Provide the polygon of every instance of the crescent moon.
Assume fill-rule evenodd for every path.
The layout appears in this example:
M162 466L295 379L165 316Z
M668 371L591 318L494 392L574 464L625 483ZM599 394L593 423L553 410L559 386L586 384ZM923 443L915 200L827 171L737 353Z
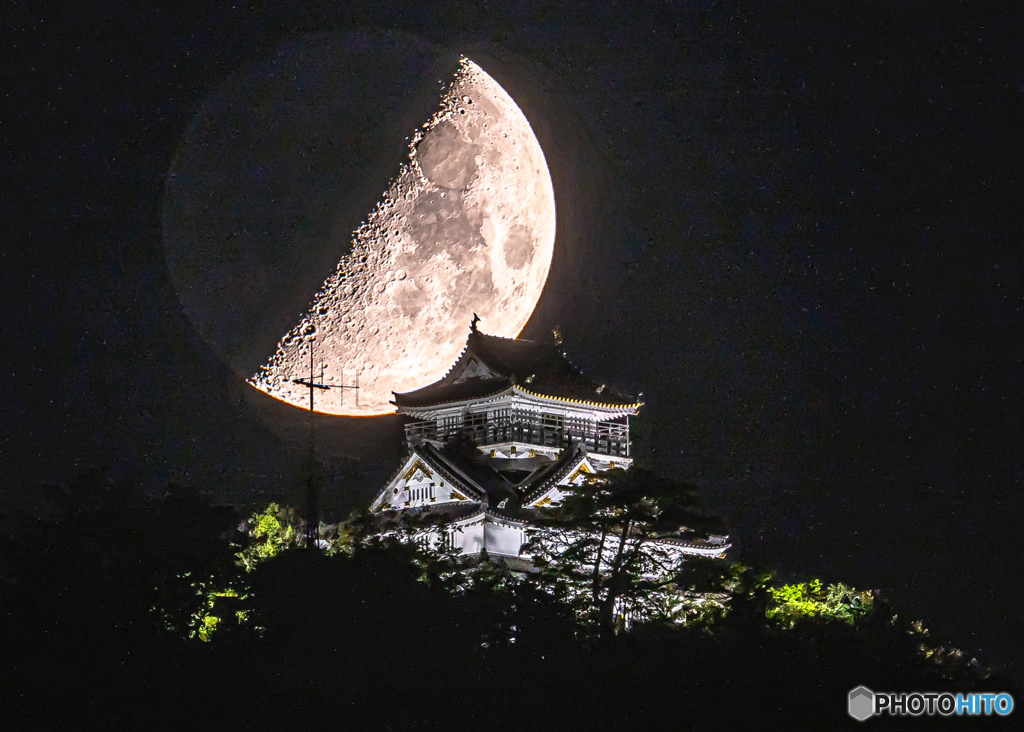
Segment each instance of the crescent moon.
M441 378L461 352L473 313L478 314L488 334L517 337L537 305L551 266L555 234L555 198L544 154L523 112L495 80L470 59L462 58L454 79L442 97L439 111L410 139L409 158L365 222L354 234L351 253L343 257L298 324L279 341L276 351L247 382L272 397L306 408L309 397L307 388L291 380L309 376L311 348L325 383L360 387L316 392L315 411L331 414L367 416L394 412L391 393L409 391Z

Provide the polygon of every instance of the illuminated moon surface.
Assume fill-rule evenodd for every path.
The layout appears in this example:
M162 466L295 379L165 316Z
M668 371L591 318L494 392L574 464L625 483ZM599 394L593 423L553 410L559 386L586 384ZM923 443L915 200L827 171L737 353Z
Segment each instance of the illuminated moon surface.
M351 253L343 257L299 323L282 338L275 353L248 382L259 390L297 406L308 406L309 389L290 380L309 376L311 344L318 370L323 363L325 383L359 385L358 394L347 388L316 392L315 411L343 415L372 415L392 412L392 393L416 389L439 379L455 361L463 347L473 313L478 314L485 332L513 338L523 329L538 301L551 265L555 233L555 204L552 183L542 151L524 114L506 92L476 64L463 57L454 80L442 98L440 110L411 138L409 158L353 239Z

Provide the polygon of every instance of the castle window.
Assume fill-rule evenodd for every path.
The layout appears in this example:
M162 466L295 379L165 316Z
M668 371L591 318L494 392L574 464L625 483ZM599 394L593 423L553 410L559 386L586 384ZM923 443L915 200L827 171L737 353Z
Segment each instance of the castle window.
M487 412L473 413L471 412L464 415L463 429L468 432L473 433L477 433L486 430L487 426Z
M554 446L559 446L562 434L565 424L564 416L552 414L542 414L542 423L543 444Z
M564 418L562 415L550 414L542 414L542 420L543 426L546 428L561 429L564 425Z
M435 484L433 483L427 485L421 485L409 488L410 500L415 503L422 502L427 502L436 498L436 491Z

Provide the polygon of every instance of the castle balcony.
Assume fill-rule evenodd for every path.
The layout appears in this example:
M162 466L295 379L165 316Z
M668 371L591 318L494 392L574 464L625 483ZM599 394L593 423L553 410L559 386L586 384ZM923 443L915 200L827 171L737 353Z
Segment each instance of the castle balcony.
M591 422L575 418L511 409L507 409L489 414L464 413L454 418L409 423L405 428L407 442L418 440L442 443L460 434L468 437L480 448L506 443L516 443L561 449L568 447L574 441L582 441L587 452L623 458L630 458L629 428L627 423L611 422Z

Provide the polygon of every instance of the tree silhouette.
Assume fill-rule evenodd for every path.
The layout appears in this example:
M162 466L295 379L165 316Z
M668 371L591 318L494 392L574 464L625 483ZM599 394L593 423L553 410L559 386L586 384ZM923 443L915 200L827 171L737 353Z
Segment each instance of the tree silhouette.
M157 500L92 475L68 488L53 519L34 523L0 516L0 599L6 633L0 633L6 726L15 729L279 729L344 723L362 729L409 729L459 726L519 729L633 728L639 720L684 719L683 728L794 728L833 728L845 719L845 693L860 683L883 689L1022 692L1004 676L991 676L969 657L935 644L920 624L898 621L877 597L874 612L856 621L811 614L794 624L768 621L770 577L741 565L732 567L722 586L734 594L728 615L710 629L647 622L612 639L579 630L571 614L550 593L549 575L536 582L495 564L466 568L458 584L431 579L415 541L356 541L347 552L294 547L262 559L248 573L236 563L238 518L229 510L211 506L193 491L174 488ZM594 496L592 528L606 526L609 562L620 556L620 566L646 561L633 553L637 537L676 536L695 525L691 498L674 499L675 489L631 499L626 484L618 498ZM166 631L166 616L186 621L197 606L193 580L203 576L218 584L227 576L245 578L250 623L221 623L210 644L187 639L187 633ZM714 587L713 569L691 561L675 578L677 593ZM654 580L639 573L619 598L659 591ZM155 592L169 610L156 625L148 608ZM599 601L612 592L609 563L599 582ZM807 600L802 589L781 599L797 609ZM969 727L971 720L932 720L930 726ZM585 593L593 592L592 572L576 574ZM618 540L626 519L633 522L621 556ZM827 587L820 599L809 583L810 599L830 603Z
M699 595L685 588L684 576L705 563L685 558L680 544L720 527L720 522L697 511L694 487L666 479L639 467L629 471L611 470L596 474L546 517L539 520L522 552L530 556L541 569L540 579L554 589L556 595L573 607L579 617L596 625L604 635L612 634L626 617L647 620L680 612L682 605L702 601Z

